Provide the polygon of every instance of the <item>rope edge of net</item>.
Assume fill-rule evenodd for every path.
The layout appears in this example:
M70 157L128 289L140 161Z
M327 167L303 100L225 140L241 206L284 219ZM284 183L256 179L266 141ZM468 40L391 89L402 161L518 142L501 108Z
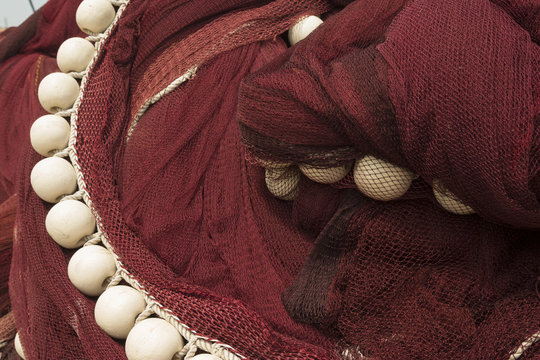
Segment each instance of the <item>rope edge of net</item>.
M511 355L510 354L509 360L518 360L527 350L538 342L540 341L540 331L538 331L523 342L517 347Z

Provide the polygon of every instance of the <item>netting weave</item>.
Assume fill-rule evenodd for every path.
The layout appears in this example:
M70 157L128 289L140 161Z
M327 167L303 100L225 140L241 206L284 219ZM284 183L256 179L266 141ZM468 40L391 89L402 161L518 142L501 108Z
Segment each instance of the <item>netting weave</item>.
M310 36L257 72L247 77L241 85L238 116L244 143L250 151L249 157L269 171L290 172L298 165L305 176L299 180L291 211L296 225L315 237L314 246L298 274L283 295L284 304L293 318L344 338L351 348L346 352L376 359L509 359L519 345L538 332L540 312L536 285L540 212L538 183L540 146L540 48L537 41L539 4L475 1L356 1L330 18ZM535 345L526 352L517 351L526 358L538 356ZM273 187L268 186L269 193L283 199ZM340 166L344 176L332 180ZM346 175L352 161L356 161L354 168Z
M87 191L107 239L134 279L195 332L223 342L248 359L510 359L514 352L522 359L535 359L540 353L534 341L520 353L519 346L540 330L540 302L536 290L540 252L540 175L540 4L534 1L440 0L327 1L319 0L237 0L213 1L131 0L90 74L78 115L75 148ZM0 113L1 140L1 195L18 192L18 211L9 288L17 327L29 359L125 359L123 344L110 338L94 323L94 299L83 296L67 279L67 264L72 253L61 250L46 233L44 219L49 207L30 190L29 172L40 157L28 145L28 127L43 112L34 93L42 76L57 70L53 55L64 38L80 35L73 20L78 0L51 0L29 25L37 35L0 56L0 102L7 111ZM321 16L325 22L307 38L291 48L280 34L308 13ZM142 112L145 102L194 67L197 73ZM355 173L368 174L361 190ZM0 36L0 48L13 33Z

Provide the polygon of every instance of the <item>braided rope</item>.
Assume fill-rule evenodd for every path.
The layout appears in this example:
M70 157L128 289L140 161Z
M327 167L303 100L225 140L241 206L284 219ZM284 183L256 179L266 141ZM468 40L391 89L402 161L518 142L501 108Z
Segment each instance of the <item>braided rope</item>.
M192 358L196 353L197 351L196 340L192 340L187 343L184 346L181 350L174 355L173 360L182 360L180 359L188 360Z
M87 73L86 69L85 71L77 72L70 72L66 74L76 79L82 79Z
M113 276L109 279L108 280L107 288L109 288L118 285L123 279L123 278L120 271L118 269Z
M69 156L69 151L70 153L71 149L69 146L65 148L60 150L54 150L53 152L53 156L58 157L64 158Z
M540 331L538 331L522 343L510 356L509 360L516 360L520 358L526 350L533 346L536 343L540 341Z
M96 245L100 243L102 240L102 236L101 232L98 231L90 235L83 237L83 241L85 242L84 246Z
M83 191L79 190L74 193L69 195L67 195L63 196L60 200L60 201L71 200L82 200L83 198Z
M140 119L149 107L154 104L166 95L170 93L180 86L180 85L189 80L194 76L198 68L195 66L189 69L182 75L169 84L168 86L160 91L150 98L146 100L144 104L140 107L135 116L133 120L127 133L126 140L129 140L132 134Z
M155 313L154 312L152 309L151 305L147 304L147 305L144 311L136 318L135 323L136 324L146 319Z
M62 117L71 117L71 115L76 111L72 108L70 109L62 110L55 113L55 115Z

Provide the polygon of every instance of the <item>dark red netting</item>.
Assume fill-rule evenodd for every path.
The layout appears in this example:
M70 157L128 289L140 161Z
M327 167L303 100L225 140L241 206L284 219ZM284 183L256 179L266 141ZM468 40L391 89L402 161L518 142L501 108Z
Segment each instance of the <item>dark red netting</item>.
M540 170L540 48L537 42L539 4L477 1L384 1L374 4L358 0L330 18L311 35L258 72L247 77L241 85L238 115L244 144L263 166L286 162L320 168L336 166L371 155L413 171L420 176L400 201L381 203L364 198L351 200L360 208L344 211L353 195L345 193L356 187L351 175L329 188L302 178L292 209L297 225L315 235L316 241L300 272L283 295L284 304L293 318L344 338L352 350L374 359L508 359L517 346L537 332L540 316L536 285L540 215L538 179ZM441 183L479 215L458 216L443 211L434 199L431 187ZM524 353L525 358L537 356L536 346ZM339 205L327 199L341 197ZM331 204L322 210L315 204Z
M156 299L195 331L224 342L249 359L509 359L520 345L540 330L540 301L535 289L538 272L540 215L540 52L538 44L540 4L534 1L431 0L391 1L236 0L212 1L132 0L88 78L78 118L76 150L86 186L102 228L126 268ZM94 300L83 296L67 279L67 263L72 252L63 251L46 233L44 219L50 206L38 199L29 185L29 172L40 158L30 147L27 133L32 122L42 114L34 89L44 75L55 70L54 51L65 38L80 35L73 20L78 1L54 1L44 6L31 39L20 38L24 47L12 46L0 64L0 102L7 111L0 113L0 179L6 196L18 191L19 206L9 288L16 322L28 359L125 359L124 348L98 328L93 315ZM369 199L356 189L352 173L332 185L315 183L299 173L294 165L347 166L368 153L419 174L406 195L390 203ZM290 48L280 35L306 13L320 15L326 22L305 40ZM454 215L440 208L431 191L435 179L476 211L476 215ZM137 122L133 119L143 102L196 65L196 75L152 105ZM285 186L298 179L298 189L279 195L294 201L275 199L267 185L283 179ZM540 357L539 344L530 346L519 359ZM277 162L295 164L286 170L264 170ZM0 49L15 33L11 30L0 38Z

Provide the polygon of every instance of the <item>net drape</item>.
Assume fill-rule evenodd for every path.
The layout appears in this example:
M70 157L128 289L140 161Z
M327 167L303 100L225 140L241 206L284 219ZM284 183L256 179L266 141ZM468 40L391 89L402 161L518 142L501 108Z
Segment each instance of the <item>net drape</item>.
M538 204L540 160L538 6L534 2L444 1L314 1L132 1L92 71L79 113L76 148L87 190L110 243L128 270L159 302L197 332L222 341L250 359L362 359L507 359L515 348L540 329L540 302L534 288L538 274L540 212ZM44 113L36 99L36 85L48 72L57 71L53 55L64 38L81 35L74 22L77 1L52 0L42 9L33 37L0 64L0 103L7 111L0 114L1 141L0 178L6 196L18 191L17 235L14 242L10 289L15 318L28 358L125 359L123 344L110 338L94 323L94 301L78 292L66 277L70 254L55 244L45 231L44 220L49 207L30 190L29 173L40 157L29 146L28 131L33 121ZM256 158L329 167L359 158L368 153L420 174L404 198L387 203L370 200L357 191L350 174L334 185L316 184L302 175L296 200L288 202L274 198L266 188L264 171ZM309 38L289 49L280 34L300 17L313 12L326 20ZM439 180L479 214L459 217L441 209L432 196L433 179ZM149 108L126 138L141 103L193 66L199 67L195 76ZM538 344L525 352L523 359L538 357ZM238 26L233 33L223 23L223 18ZM0 48L13 31L0 37Z

